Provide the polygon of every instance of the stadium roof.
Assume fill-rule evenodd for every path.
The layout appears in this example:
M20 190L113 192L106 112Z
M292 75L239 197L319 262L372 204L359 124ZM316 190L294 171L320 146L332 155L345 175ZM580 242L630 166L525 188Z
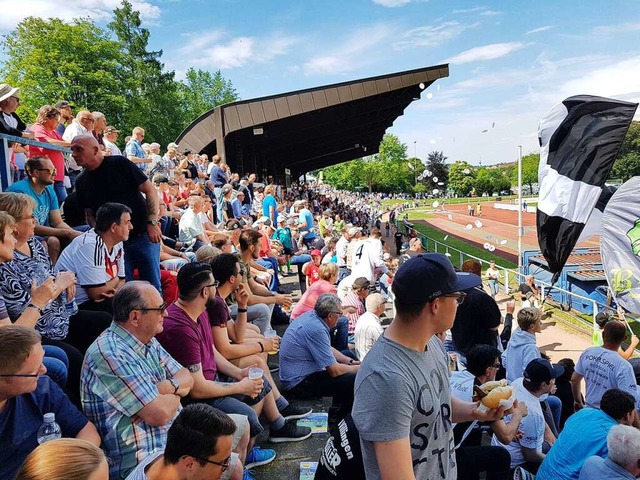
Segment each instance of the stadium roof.
M184 130L176 140L182 150L221 155L233 170L242 173L254 172L266 176L283 177L287 168L294 178L303 173L376 153L385 132L413 101L419 99L422 92L438 79L449 76L448 64L412 70L249 100L240 101L218 106L202 115Z

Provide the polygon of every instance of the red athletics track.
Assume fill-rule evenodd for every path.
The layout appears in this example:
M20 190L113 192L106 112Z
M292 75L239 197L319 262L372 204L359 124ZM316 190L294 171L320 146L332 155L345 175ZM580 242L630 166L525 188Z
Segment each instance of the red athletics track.
M493 244L496 248L493 254L517 264L518 218L518 212L514 210L508 210L493 208L494 202L482 202L482 213L481 217L468 215L468 204L445 205L445 212L439 207L436 211L430 212L434 217L423 220L413 220L417 222L421 222L446 232L449 236L453 237L482 249L485 243ZM522 241L522 251L538 250L536 226L536 213L522 212L522 219L524 230L524 235ZM599 247L599 239L595 237L578 245L581 247ZM475 225L476 220L482 222L482 226L478 229ZM469 224L474 225L470 231L464 228ZM500 242L506 240L506 244L502 245Z

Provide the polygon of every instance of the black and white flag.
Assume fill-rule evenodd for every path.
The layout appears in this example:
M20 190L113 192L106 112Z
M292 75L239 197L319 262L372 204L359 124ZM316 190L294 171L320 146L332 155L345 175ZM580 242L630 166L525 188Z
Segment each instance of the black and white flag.
M600 97L581 95L568 98L556 105L542 118L539 128L540 155L539 174L539 198L537 208L537 221L538 239L541 250L556 281L592 212L602 192L603 187L637 108L638 104Z

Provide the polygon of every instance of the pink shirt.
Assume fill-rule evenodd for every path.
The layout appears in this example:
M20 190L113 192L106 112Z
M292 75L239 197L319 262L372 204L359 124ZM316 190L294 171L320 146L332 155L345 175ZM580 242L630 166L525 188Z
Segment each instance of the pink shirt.
M40 155L48 157L52 162L56 170L54 181L63 181L65 172L65 161L62 152L45 148L37 147L29 145L29 157ZM63 139L57 131L53 130L46 130L44 126L39 124L33 124L28 130L34 133L35 140L42 142L46 142L50 139L63 141Z
M293 320L303 314L313 309L319 296L325 293L337 293L336 287L324 279L320 279L307 289L299 301L294 308L291 314L291 319Z

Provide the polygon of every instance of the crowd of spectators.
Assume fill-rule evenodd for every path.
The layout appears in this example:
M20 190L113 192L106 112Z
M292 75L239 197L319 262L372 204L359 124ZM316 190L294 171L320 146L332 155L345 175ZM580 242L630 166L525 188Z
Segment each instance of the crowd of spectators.
M504 320L497 303L499 274L494 264L483 277L478 261L467 261L456 271L447 256L425 253L418 238L407 239L393 222L417 200L408 198L384 218L383 195L342 192L325 185L295 182L287 187L251 172L233 172L224 158L188 151L175 144L144 143L145 128L135 127L123 143L102 112L78 111L67 100L40 108L35 124L27 127L16 114L20 91L0 84L0 132L37 140L45 146L11 145L14 182L0 200L0 479L253 479L256 468L274 461L276 451L256 445L260 434L271 443L305 441L312 430L296 423L313 412L297 399L331 396L329 415L330 436L320 458L316 479L459 479L564 478L632 478L639 473L638 392L628 350L621 350L627 332L623 321L607 318L599 343L585 351L575 365L568 359L552 365L535 343L542 322L534 278L527 279L518 312L515 300L507 300ZM483 410L473 396L474 386L504 378L513 388L513 404ZM60 439L49 440L38 433L45 414L54 413ZM297 301L282 289L281 279L296 274L301 296ZM273 329L285 323L282 339ZM482 287L482 277L489 281L490 294ZM70 155L48 145L70 148ZM392 303L392 320L385 316ZM278 363L268 361L278 352Z

